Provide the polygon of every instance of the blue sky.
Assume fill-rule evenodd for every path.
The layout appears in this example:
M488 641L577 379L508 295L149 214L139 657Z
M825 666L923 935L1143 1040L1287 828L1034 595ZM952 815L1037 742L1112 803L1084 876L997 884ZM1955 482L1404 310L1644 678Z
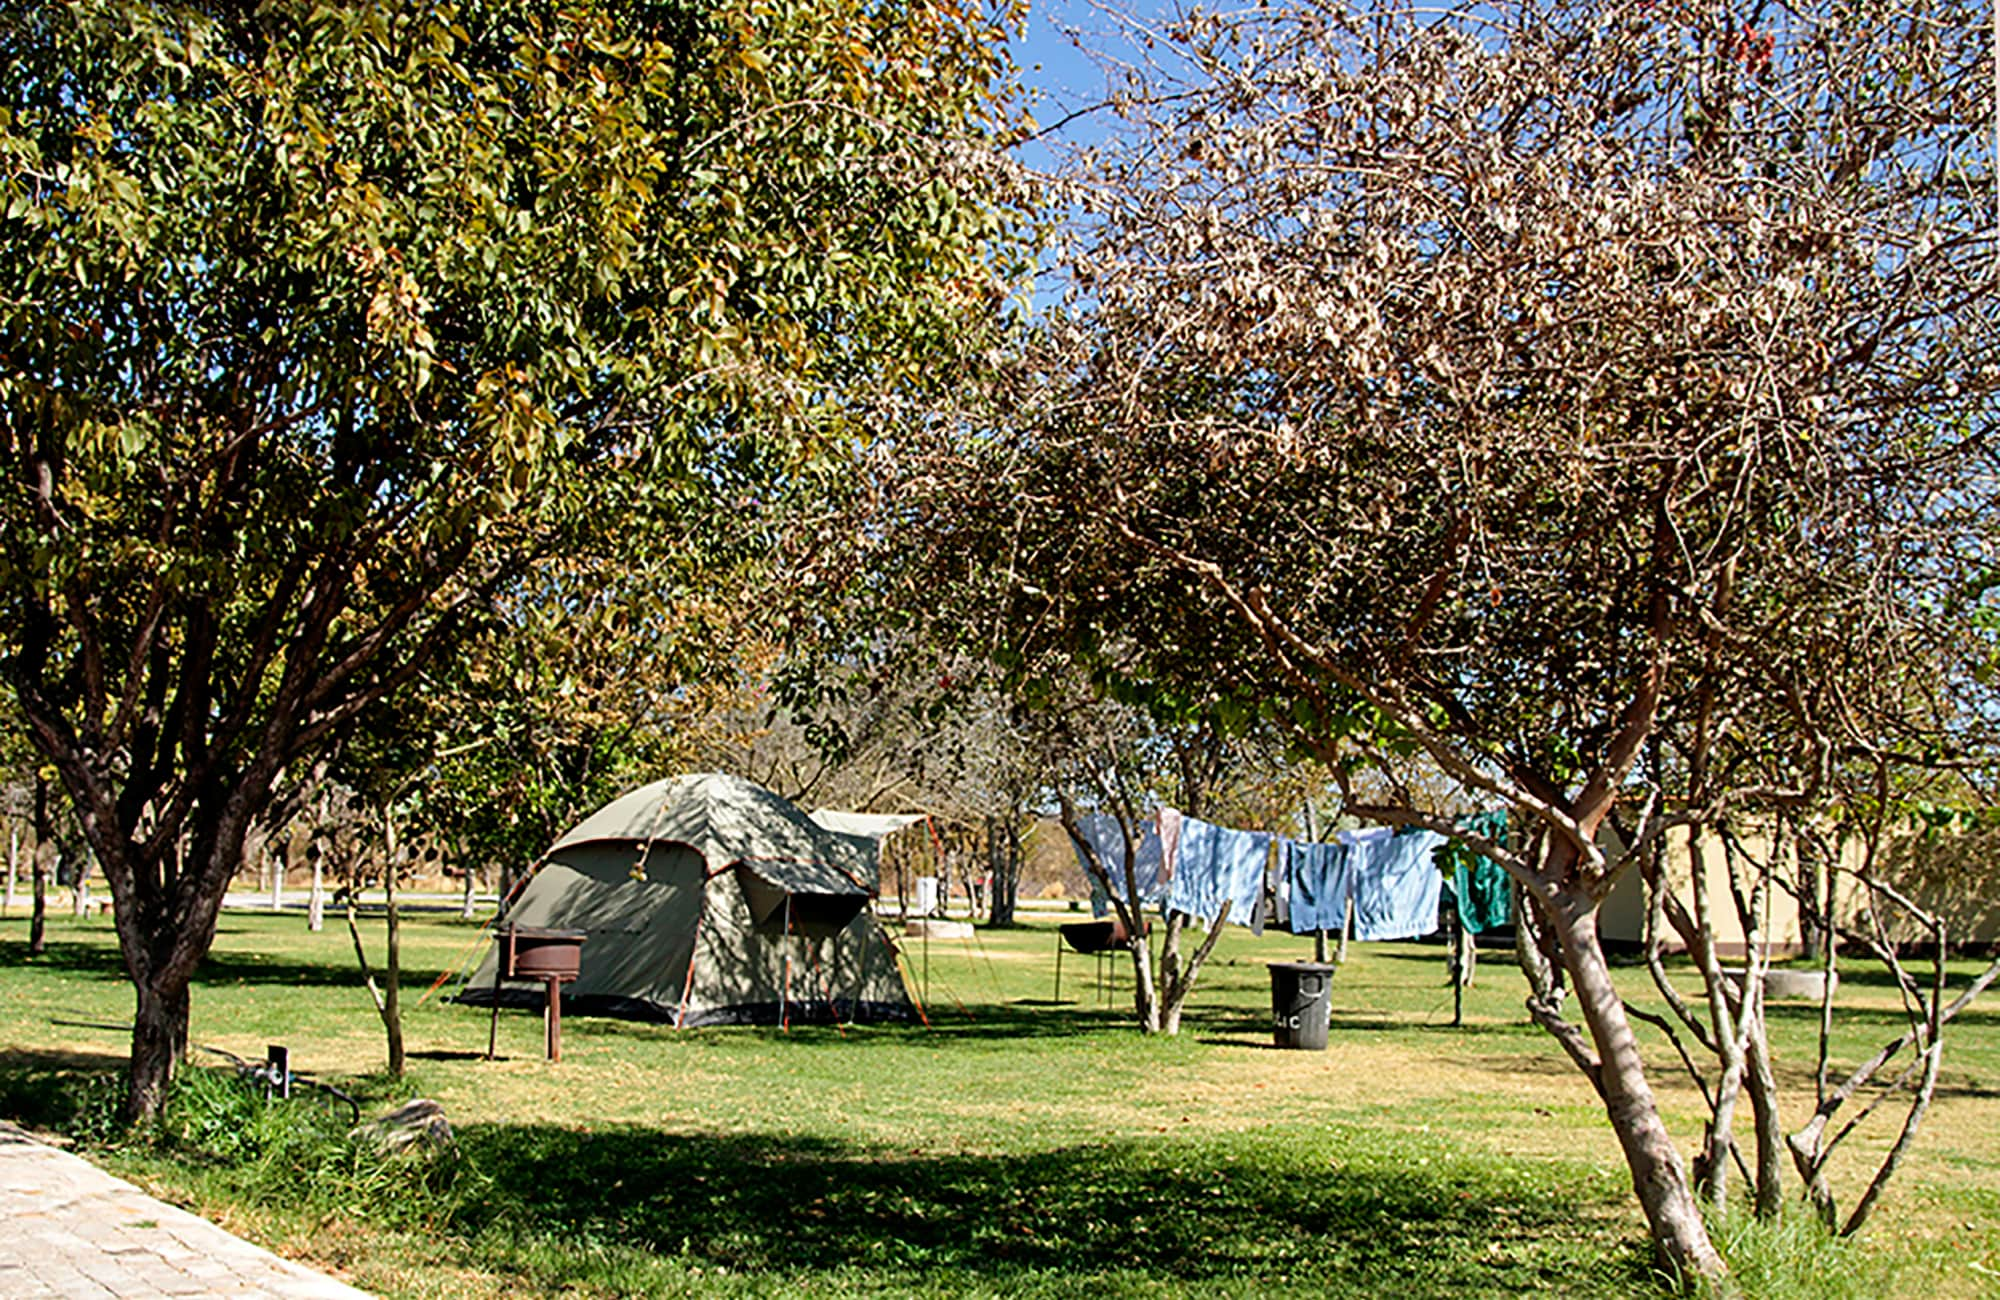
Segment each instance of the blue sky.
M1067 114L1102 102L1105 94L1105 77L1097 64L1080 52L1068 34L1074 29L1088 47L1117 49L1122 43L1118 23L1088 0L1030 0L1032 6L1021 38L1012 49L1023 83L1031 92L1030 110L1041 125L1051 126ZM1071 122L1062 134L1069 140L1088 139L1104 130L1088 117ZM1148 16L1170 10L1173 0L1131 0L1123 8ZM1031 148L1028 160L1038 164L1047 160Z
M1100 44L1113 27L1104 14L1084 0L1033 0L1023 36L1012 50L1024 83L1047 98L1057 113L1038 106L1037 115L1044 122L1102 97L1103 79L1098 69L1073 46L1065 31L1077 27L1089 38Z

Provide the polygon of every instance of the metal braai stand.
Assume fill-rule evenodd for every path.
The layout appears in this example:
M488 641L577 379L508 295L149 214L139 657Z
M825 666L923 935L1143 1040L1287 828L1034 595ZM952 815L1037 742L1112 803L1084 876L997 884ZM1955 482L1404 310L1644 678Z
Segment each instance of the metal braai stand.
M580 975L581 946L588 935L583 931L510 926L500 931L499 940L502 945L500 968L509 979L539 979L545 983L545 1041L547 1060L561 1060L561 1019L560 990L562 984L575 981Z

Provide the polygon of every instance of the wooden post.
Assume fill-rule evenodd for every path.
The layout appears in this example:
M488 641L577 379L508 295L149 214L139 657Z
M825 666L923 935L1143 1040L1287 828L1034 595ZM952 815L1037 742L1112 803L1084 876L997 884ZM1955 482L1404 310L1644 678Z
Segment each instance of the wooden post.
M545 1022L545 1043L547 1060L558 1063L561 1058L561 1038L560 977L548 975L545 979L546 991Z
M496 972L493 984L487 1060L495 1059L497 1040L497 1023L503 977L509 973L512 963L512 933L511 928L503 933L496 932L495 939L499 949L496 953Z
M1454 997L1453 1028L1462 1027L1462 1013L1463 991L1465 984L1464 958L1466 941L1466 930L1463 917L1463 899L1453 908L1453 921L1451 942L1453 946L1453 957L1451 975Z

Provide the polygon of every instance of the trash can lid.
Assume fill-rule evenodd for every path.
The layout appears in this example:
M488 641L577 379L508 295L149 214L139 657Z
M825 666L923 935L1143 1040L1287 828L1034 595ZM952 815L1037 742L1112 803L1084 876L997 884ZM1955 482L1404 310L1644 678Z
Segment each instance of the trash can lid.
M1329 973L1338 969L1334 964L1313 962L1266 962L1267 968L1271 970L1284 970L1305 973Z

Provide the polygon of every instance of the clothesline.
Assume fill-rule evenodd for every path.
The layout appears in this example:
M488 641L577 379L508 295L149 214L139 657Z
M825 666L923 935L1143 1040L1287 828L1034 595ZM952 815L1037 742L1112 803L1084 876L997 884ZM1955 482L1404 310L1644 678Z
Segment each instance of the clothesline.
M1466 929L1475 932L1506 924L1512 919L1505 870L1432 830L1419 828L1343 831L1324 844L1218 826L1165 807L1144 822L1132 859L1139 903L1182 912L1208 926L1215 924L1224 900L1230 901L1228 919L1259 934L1270 924L1301 934L1343 929L1352 902L1355 940L1366 942L1414 938L1436 931L1447 887ZM1100 916L1109 908L1104 885L1091 870L1084 842L1097 854L1113 896L1125 898L1126 835L1115 817L1097 814L1078 819L1076 852L1093 884L1093 911ZM1461 829L1491 839L1505 835L1504 810L1461 819Z

